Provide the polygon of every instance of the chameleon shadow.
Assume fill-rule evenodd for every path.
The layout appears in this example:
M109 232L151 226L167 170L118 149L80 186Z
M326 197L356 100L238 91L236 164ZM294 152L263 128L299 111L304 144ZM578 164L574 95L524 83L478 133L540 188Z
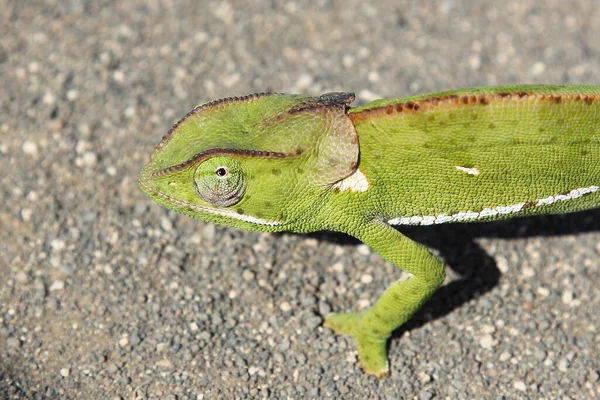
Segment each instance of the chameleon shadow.
M475 239L483 237L509 239L543 236L555 236L576 234L600 230L600 209L565 214L515 218L501 221L482 223L461 223L426 226L402 226L398 230L410 238L431 248L437 249L440 257L460 278L441 287L409 321L394 332L392 338L398 338L405 332L418 328L429 322L445 316L462 305L488 292L498 285L501 275L495 260L476 243ZM343 233L331 232L318 232L307 236L343 245L357 245L361 242Z

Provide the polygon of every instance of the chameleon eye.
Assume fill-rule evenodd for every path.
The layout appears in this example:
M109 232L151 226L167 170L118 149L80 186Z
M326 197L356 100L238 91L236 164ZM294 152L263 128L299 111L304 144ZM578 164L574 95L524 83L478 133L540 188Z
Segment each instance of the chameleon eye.
M226 177L229 173L229 169L227 167L223 166L219 167L218 167L215 172L217 176L222 178Z
M193 176L195 189L199 196L204 200L216 206L226 207L238 203L243 197L245 190L245 184L243 171L239 163L232 159L225 157L213 157L200 164L195 171Z

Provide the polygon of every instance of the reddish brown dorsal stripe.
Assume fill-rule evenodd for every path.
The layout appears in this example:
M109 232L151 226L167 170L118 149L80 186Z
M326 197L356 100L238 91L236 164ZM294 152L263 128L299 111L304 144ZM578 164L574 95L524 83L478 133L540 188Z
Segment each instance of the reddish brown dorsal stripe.
M196 107L185 115L185 116L176 122L162 138L160 142L156 145L153 152L150 157L152 159L153 155L160 149L165 146L178 128L182 123L192 116L197 114L202 111L222 105L234 103L252 101L267 96L277 94L270 92L264 92L262 93L257 93L244 96L223 98L206 103Z
M405 113L410 114L430 110L435 107L445 106L474 105L486 106L494 102L509 101L519 101L534 100L547 101L559 104L564 100L583 101L588 105L599 99L599 96L593 95L569 94L549 94L518 92L514 93L504 92L500 92L495 94L479 94L451 95L442 96L389 104L353 113L348 114L354 124L358 124L367 120L397 113Z

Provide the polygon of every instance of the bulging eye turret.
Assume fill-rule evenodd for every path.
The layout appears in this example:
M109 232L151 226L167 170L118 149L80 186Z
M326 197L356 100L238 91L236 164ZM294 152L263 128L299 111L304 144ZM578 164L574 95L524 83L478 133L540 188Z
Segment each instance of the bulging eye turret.
M246 188L243 169L238 162L228 157L217 156L208 159L200 164L194 172L194 181L195 189L199 196L204 200L215 206L226 207L236 204L242 199Z

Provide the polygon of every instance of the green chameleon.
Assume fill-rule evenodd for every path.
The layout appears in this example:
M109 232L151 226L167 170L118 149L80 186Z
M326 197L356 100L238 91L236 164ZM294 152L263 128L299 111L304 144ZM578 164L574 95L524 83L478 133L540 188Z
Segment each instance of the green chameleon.
M366 243L386 260L408 272L408 277L391 284L372 307L361 312L328 315L323 326L355 338L363 370L379 378L390 374L385 346L393 331L406 322L445 281L444 265L423 246L405 237L392 225L429 225L454 222L480 222L523 216L571 212L600 206L600 86L526 85L473 88L390 100L378 100L354 109L348 106L354 99L353 93L328 93L318 97L265 93L223 99L199 105L173 126L160 142L139 175L139 185L156 202L179 213L214 223L255 231L278 232L310 232L324 230L344 232Z

